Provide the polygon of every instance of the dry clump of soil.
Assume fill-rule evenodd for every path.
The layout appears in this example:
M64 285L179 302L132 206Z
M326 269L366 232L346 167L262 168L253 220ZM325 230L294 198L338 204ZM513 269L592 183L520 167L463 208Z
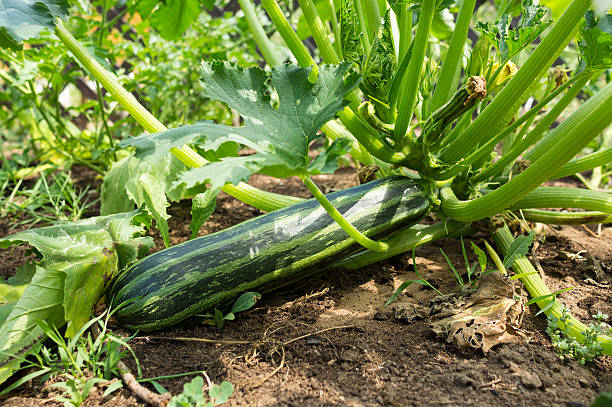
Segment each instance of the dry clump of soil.
M205 369L212 382L231 381L236 389L227 406L427 406L431 405L560 406L576 407L589 405L597 394L607 390L612 381L611 358L605 357L583 366L572 360L559 359L545 333L546 319L534 316L537 310L533 305L526 310L521 330L524 337L519 343L499 344L485 355L480 351L460 351L454 345L436 337L430 328L429 304L435 293L418 285L411 285L397 300L394 308L383 309L383 305L401 282L417 278L408 254L352 272L324 272L298 287L265 296L254 309L241 314L221 330L209 325L184 326L135 338L131 343L146 378ZM598 310L611 315L612 228L604 228L598 238L579 226L550 229L536 253L547 283L552 290L575 287L559 296L572 313L585 321ZM422 276L446 294L458 291L440 249L448 255L460 271L464 265L458 240L443 239L417 250L417 267ZM211 233L261 214L257 211L225 195L220 195L218 209L199 234ZM7 406L57 405L51 393L37 383L31 383L0 403ZM189 202L182 202L170 208L173 245L189 237ZM255 175L250 182L261 188L305 197L309 194L297 179L279 181ZM142 403L123 389L105 400L97 389L84 404L90 406L136 406ZM356 184L354 174L348 169L334 175L317 177L316 182L327 192ZM5 276L24 262L21 249L0 252L0 273ZM188 377L158 381L174 394L180 393ZM8 235L7 223L3 218L0 222L0 235ZM162 245L158 235L152 232L160 249ZM201 337L214 342L198 342ZM117 327L116 332L129 335ZM133 361L126 361L133 370Z

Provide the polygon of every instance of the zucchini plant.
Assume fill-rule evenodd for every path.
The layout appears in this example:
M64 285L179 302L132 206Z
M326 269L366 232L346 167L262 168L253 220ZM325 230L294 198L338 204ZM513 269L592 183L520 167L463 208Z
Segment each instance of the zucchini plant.
M612 202L610 193L541 186L545 181L605 165L610 161L606 148L584 157L575 158L595 138L606 131L612 119L612 84L604 86L553 129L554 124L588 82L597 82L602 72L611 67L609 16L594 13L590 1L573 1L555 23L547 18L545 9L527 0L522 2L522 13L517 26L510 25L509 2L502 2L497 20L476 26L481 35L465 67L463 57L475 1L460 2L455 30L439 63L432 42L432 21L450 3L439 1L385 6L374 2L342 2L337 16L321 16L312 1L299 2L324 64L318 65L299 39L276 1L268 0L262 3L301 68L279 65L266 72L256 68L245 69L221 62L203 63L203 90L212 99L223 101L240 113L246 124L237 129L205 122L126 140L122 145L135 147L135 158L144 161L160 160L167 152L187 144L207 151L218 149L223 143L236 142L253 148L258 153L243 157L226 157L179 174L171 187L190 189L206 184L213 188L245 180L255 172L278 176L299 175L325 209L352 238L367 250L357 256L360 266L406 250L432 237L419 233L420 227L409 228L390 239L373 241L340 216L309 179L337 157L348 152L362 164L378 164L380 175L400 174L417 179L439 216L464 224L511 212L527 220L564 224L609 222ZM546 80L549 68L576 34L581 55L570 78ZM560 312L537 274L523 273L522 279L540 306L550 313ZM328 148L314 160L308 160L308 146L320 127L329 140ZM539 37L540 42L518 67L512 62ZM332 94L342 95L345 102L324 108L320 105ZM261 50L269 40L258 34L256 18L249 19ZM518 110L532 95L539 95L537 103L521 115ZM612 351L610 338L602 336L599 340L608 353ZM511 238L506 228L495 231L498 240ZM541 208L576 208L582 212L559 212ZM427 81L436 82L435 89L428 88ZM253 8L243 3L245 15ZM501 156L495 149L501 142Z
M121 213L142 205L155 221L168 246L167 201L193 196L193 236L210 214L218 189L271 213L225 231L158 252L116 275L108 298L115 303L134 301L119 317L127 327L153 329L164 327L228 301L242 291L285 285L339 259L338 268L363 266L458 231L465 231L471 222L516 216L533 221L563 224L611 222L612 196L604 191L541 186L546 181L610 164L609 145L582 157L580 153L609 128L612 118L612 83L605 84L602 73L612 68L612 16L593 10L591 0L572 0L554 22L543 8L529 0L521 0L519 21L513 25L512 1L500 1L496 18L475 26L481 38L470 48L468 36L476 0L455 2L446 0L395 2L359 0L331 1L325 11L312 0L299 0L305 23L318 48L312 56L275 0L261 2L296 63L283 64L262 27L251 0L238 0L269 69L245 68L223 61L202 62L202 91L207 98L225 103L240 114L245 124L237 128L205 121L168 130L74 39L58 17L66 17L67 3L41 1L27 12L42 16L32 26L52 29L80 63L150 133L122 141L119 146L134 152L114 165L105 177L102 193L102 214ZM311 179L311 175L334 172L339 158L349 153L358 165L375 165L381 180L326 197ZM299 176L315 198L311 201L260 191L244 183L254 172L280 177ZM528 291L545 313L560 319L563 308L523 257L513 264ZM449 41L439 42L434 35L435 20L452 6L458 15ZM571 77L558 68L548 80L549 69L575 37L580 58L571 62ZM14 45L33 34L11 31L15 26L3 19L2 40ZM497 228L491 232L501 252L508 250L514 237L506 227ZM571 104L589 83L601 87L575 109ZM432 226L412 225L432 209L441 220ZM612 337L603 335L597 338L605 354L612 354ZM570 334L581 340L581 323L571 320ZM313 142L320 139L325 146L314 159L310 155ZM246 146L256 151L253 155L236 156L237 146ZM582 211L558 212L550 208L570 208ZM314 218L312 229L299 227Z

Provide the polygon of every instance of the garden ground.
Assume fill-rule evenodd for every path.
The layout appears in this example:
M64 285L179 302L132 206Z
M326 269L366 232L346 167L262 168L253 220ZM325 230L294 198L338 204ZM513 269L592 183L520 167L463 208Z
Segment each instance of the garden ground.
M231 381L236 388L228 406L422 406L437 405L460 406L586 406L612 383L612 358L604 357L583 366L573 360L562 360L556 354L546 333L546 318L536 315L536 305L526 308L521 330L524 337L518 343L500 344L485 354L480 350L462 350L435 335L430 325L435 319L430 302L436 294L414 283L388 308L382 307L402 281L416 279L409 253L354 272L326 271L299 286L264 296L254 309L238 315L221 330L209 325L184 327L139 336L130 343L139 359L145 378L204 369L212 382ZM574 314L585 322L599 310L612 316L612 227L604 227L599 235L582 227L546 228L546 239L540 243L532 260L542 266L548 286L554 291L570 286L575 288L558 297ZM416 250L417 266L422 276L446 294L460 291L439 248L445 251L459 271L464 268L459 240L444 239ZM217 210L199 234L212 233L257 215L259 211L221 194ZM31 382L0 402L4 406L56 405L53 390ZM172 206L170 224L173 245L189 237L190 202L186 201ZM309 196L299 179L279 180L256 176L250 180L253 185L280 193ZM92 394L84 405L135 406L142 403L127 390L123 390L106 399L101 399L101 390ZM352 170L345 169L333 176L322 176L314 178L325 192L354 185L356 181ZM24 261L25 248L0 251L0 275L7 277ZM158 381L174 394L178 394L189 377ZM77 169L76 178L83 184L96 183L90 170ZM0 237L16 231L10 228L15 219L0 218ZM160 237L154 234L158 250L163 247ZM116 333L130 334L115 327Z

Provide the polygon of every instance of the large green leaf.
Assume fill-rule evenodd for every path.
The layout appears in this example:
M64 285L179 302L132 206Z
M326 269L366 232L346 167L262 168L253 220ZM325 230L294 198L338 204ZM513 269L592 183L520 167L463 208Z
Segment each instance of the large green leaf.
M581 39L578 44L581 52L581 59L579 71L586 69L595 69L595 70L612 68L612 15L606 14L597 19L593 10L588 10L580 26L580 35Z
M140 224L142 218L139 211L92 218L76 222L28 230L0 239L0 248L6 248L12 245L26 243L32 246L39 259L36 264L29 264L19 269L14 277L0 283L0 291L5 293L0 309L0 379L6 379L18 365L13 358L28 349L41 338L42 332L35 320L43 320L58 327L67 323L66 336L73 336L89 319L91 310L102 294L107 283L119 269L135 261L138 255L148 251L153 245L152 238L142 236L145 228Z
M512 19L512 14L504 14L501 18L494 23L477 23L476 28L484 36L490 40L500 53L502 62L507 62L535 40L554 21L550 20L544 20L547 11L539 5L533 4L533 0L522 0L522 15L517 27L511 27Z
M65 0L4 0L0 2L0 47L9 48L16 50L21 50L23 41L37 37L44 30L48 30L53 31L55 24L55 18L67 19L68 15L69 3Z
M337 66L322 66L315 84L308 80L310 70L290 65L277 66L269 73L257 68L244 69L227 62L217 62L203 64L203 85L205 95L213 100L222 101L240 113L246 123L241 127L234 127L205 122L166 131L125 140L120 145L136 147L135 159L146 161L154 161L164 156L172 148L194 143L207 150L217 150L224 142L233 141L257 150L257 154L244 157L231 157L183 172L174 184L173 193L205 183L218 187L245 179L255 171L282 177L322 172L321 167L331 172L335 167L312 163L308 156L310 143L320 137L317 130L347 104L343 97L358 85L357 75L350 75L345 79L349 64ZM270 94L278 94L278 107L274 108Z

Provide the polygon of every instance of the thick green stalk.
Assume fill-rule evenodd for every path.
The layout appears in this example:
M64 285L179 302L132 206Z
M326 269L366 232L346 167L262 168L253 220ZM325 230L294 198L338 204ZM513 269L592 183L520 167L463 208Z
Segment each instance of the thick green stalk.
M596 191L567 187L538 187L512 204L508 203L496 211L489 211L473 204L475 202L484 202L483 198L493 195L497 190L477 199L470 201L459 201L450 187L446 185L440 189L440 197L442 201L442 209L451 218L467 222L481 219L499 212L504 209L516 210L521 209L546 208L573 208L612 214L612 194ZM489 213L489 215L480 216L484 213Z
M379 8L377 0L363 0L365 14L367 26L367 30L371 33L370 38L374 38L381 24L381 17Z
M574 208L607 213L612 215L612 194L603 192L579 188L567 187L539 187L534 190L510 206L511 209L548 208Z
M595 224L606 223L612 223L612 215L601 212L595 211L569 212L562 212L539 209L524 209L526 210L521 210L519 216L521 216L528 221L548 224L569 225Z
M446 214L456 220L467 221L476 220L495 214L504 209L509 207L552 176L566 163L586 146L590 140L602 132L612 121L612 82L584 103L567 119L551 132L551 139L555 141L547 153L510 181L494 191L482 197L469 201L458 201L449 196L449 201L443 198L442 207Z
M270 66L276 66L282 64L283 62L274 51L272 42L268 38L258 17L254 6L251 0L238 0L238 2L245 15L246 20L258 46L263 56Z
M91 56L85 48L70 34L61 21L57 20L55 33L82 65L118 102L146 131L153 133L168 130L165 126L160 122L143 106L137 101L135 97L120 84L115 75L107 70ZM228 184L221 189L232 196L239 195L242 201L260 209L270 211L281 208L296 202L294 198L255 189L242 182L235 186ZM204 165L207 161L187 145L179 149L174 147L170 152L185 165L194 168Z
M409 4L400 2L398 5L400 11L398 16L399 37L400 39L399 44L398 57L398 61L402 61L408 50L412 41L412 13L409 9Z
M262 0L263 5L281 36L295 57L300 67L313 67L312 73L318 76L318 67L306 48L299 38L280 8L276 0ZM368 152L363 146L358 144L352 152L353 157L364 164L372 164L372 158ZM332 135L337 134L339 137L341 132L337 123L331 121L322 126L321 130L327 134ZM354 115L349 114L344 116L342 112L340 113L341 121L343 116L348 117L352 120ZM355 103L356 93L352 92L350 96ZM348 132L343 132L346 137Z
M301 8L312 35L325 63L330 64L339 64L341 61L328 37L328 33L323 22L318 14L315 6L313 0L299 0L299 4Z
M395 126L394 139L401 145L411 122L419 88L421 75L426 51L428 46L429 36L433 19L435 12L437 1L423 1L415 38L414 44L410 60L406 74L401 80L401 84L398 96L398 114Z
M313 67L313 71L318 75L318 67L314 60L293 29L276 1L277 0L262 0L262 4L279 33L301 67ZM266 60L270 65L270 61Z
M588 81L592 75L581 76L579 75L566 82L547 96L528 112L494 138L497 141L501 140L529 119L534 118L541 109L575 81L575 84L561 99L540 121L536 126L525 138L517 140L512 146L508 152L503 155L500 159L488 167L482 172L471 179L474 184L485 180L500 173L529 147L538 141L542 135L554 122L577 95ZM487 154L494 145L489 142L480 150Z
M144 129L150 132L159 132L168 129L160 122L136 100L134 96L123 87L118 81L115 75L108 71L94 58L89 53L68 31L60 20L57 20L55 32L58 37L72 53L81 64L98 82L102 84L107 91L110 92L121 105Z
M335 120L329 120L321 129L332 142L338 138L347 138L353 140L351 152L350 151L351 157L365 165L374 164L373 157L369 153L357 140L349 130Z
M304 201L302 198L279 194L274 193L262 190L245 183L240 183L237 185L227 184L221 189L225 192L237 199L261 210L269 212Z
M334 0L327 0L330 7L331 13L331 17L332 31L334 35L334 46L337 54L342 61L343 58L342 45L341 34L341 30L339 22L337 18L337 14L334 2Z
M561 178L581 172L590 170L612 162L612 147L611 147L584 156L573 160L567 163L554 174L550 179L556 179Z
M358 16L360 24L362 28L363 32L361 39L363 48L366 54L369 53L373 40L373 34L368 28L368 21L365 15L365 11L364 7L363 0L354 0L355 10Z
M342 215L319 189L309 176L302 176L301 178L305 185L310 190L314 197L335 221L346 231L348 235L365 248L377 252L384 252L388 250L389 246L385 243L372 240L359 231L350 223Z
M435 111L446 103L452 96L457 88L458 82L458 77L457 73L461 68L465 45L476 0L463 0L458 15L454 31L450 41L449 47L445 57L442 63L442 67L438 76L438 80L431 102L431 111Z
M460 233L470 234L469 227L462 223L452 221L440 222L433 225L417 225L396 232L383 241L389 245L388 251L383 253L368 251L361 252L334 264L331 268L337 268L345 270L355 270L366 266L389 258L450 235L456 235Z
M525 256L520 256L515 261L512 267L516 274L522 274L521 280L532 298L536 298L552 294L542 279L540 275ZM504 226L492 234L496 244L505 255L514 239L507 226ZM552 316L558 319L562 318L564 306L555 298L548 297L536 302L541 309L549 306L553 301L553 305L544 312L548 316ZM584 333L588 329L584 324L572 317L569 321L568 331L570 335L580 342L584 342ZM608 335L599 335L597 341L601 346L604 353L612 356L612 338ZM558 324L563 328L564 326L559 320Z
M375 157L385 162L392 164L400 164L407 158L405 153L395 151L378 138L378 134L358 116L354 114L352 110L347 107L338 113L338 115L344 124L353 135L367 150L371 154Z
M591 0L574 0L520 69L472 124L455 140L450 144L441 157L444 162L452 163L462 158L483 140L487 138L492 134L497 134L507 123L513 112L510 107L522 102L529 89L530 85L551 65L554 60L573 37L581 19L591 4Z

